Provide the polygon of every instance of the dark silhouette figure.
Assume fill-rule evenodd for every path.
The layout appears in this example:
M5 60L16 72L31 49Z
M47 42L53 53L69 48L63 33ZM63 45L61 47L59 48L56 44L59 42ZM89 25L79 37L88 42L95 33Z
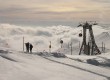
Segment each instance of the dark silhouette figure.
M28 42L26 43L25 44L26 48L26 52L29 52L29 44L31 43Z
M33 46L34 45L30 44L30 53L32 53L32 50Z

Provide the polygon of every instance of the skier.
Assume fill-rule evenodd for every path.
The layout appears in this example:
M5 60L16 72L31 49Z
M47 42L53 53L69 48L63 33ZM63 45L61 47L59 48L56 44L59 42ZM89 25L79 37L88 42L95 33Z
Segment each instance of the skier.
M32 53L32 50L33 46L34 45L30 44L30 53Z
M26 52L29 52L29 42L25 43L26 48Z

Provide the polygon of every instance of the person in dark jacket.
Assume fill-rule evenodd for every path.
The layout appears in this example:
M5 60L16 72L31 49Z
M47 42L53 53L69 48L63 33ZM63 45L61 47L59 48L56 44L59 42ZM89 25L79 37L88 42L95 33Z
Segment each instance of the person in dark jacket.
M29 52L29 42L25 43L26 48L26 52Z
M32 50L33 46L34 45L30 44L30 53L32 53Z

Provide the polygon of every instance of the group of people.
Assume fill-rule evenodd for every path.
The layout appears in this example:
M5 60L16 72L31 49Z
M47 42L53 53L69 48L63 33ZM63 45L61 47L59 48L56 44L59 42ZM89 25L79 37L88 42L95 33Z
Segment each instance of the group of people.
M25 43L26 48L26 52L28 52L32 53L32 51L33 45L31 43L27 42L28 43Z

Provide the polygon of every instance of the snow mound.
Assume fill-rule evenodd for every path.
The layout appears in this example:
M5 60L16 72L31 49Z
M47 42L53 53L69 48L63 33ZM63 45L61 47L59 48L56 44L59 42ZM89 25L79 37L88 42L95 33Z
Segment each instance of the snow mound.
M100 64L97 60L91 59L87 59L87 63L90 64L98 66Z
M0 53L8 53L8 51L6 50L0 50Z
M61 58L65 58L66 57L65 54L61 53L54 52L50 53L53 54L54 57Z
M82 56L74 55L66 55L67 57L73 60L84 63L91 64L97 66L110 67L110 57L107 56L110 56L110 54L105 53L107 54L103 54L96 56L92 56L80 55Z
M52 57L61 58L65 58L66 57L65 54L56 52L49 53L47 52L38 52L33 54L36 54L43 57Z

